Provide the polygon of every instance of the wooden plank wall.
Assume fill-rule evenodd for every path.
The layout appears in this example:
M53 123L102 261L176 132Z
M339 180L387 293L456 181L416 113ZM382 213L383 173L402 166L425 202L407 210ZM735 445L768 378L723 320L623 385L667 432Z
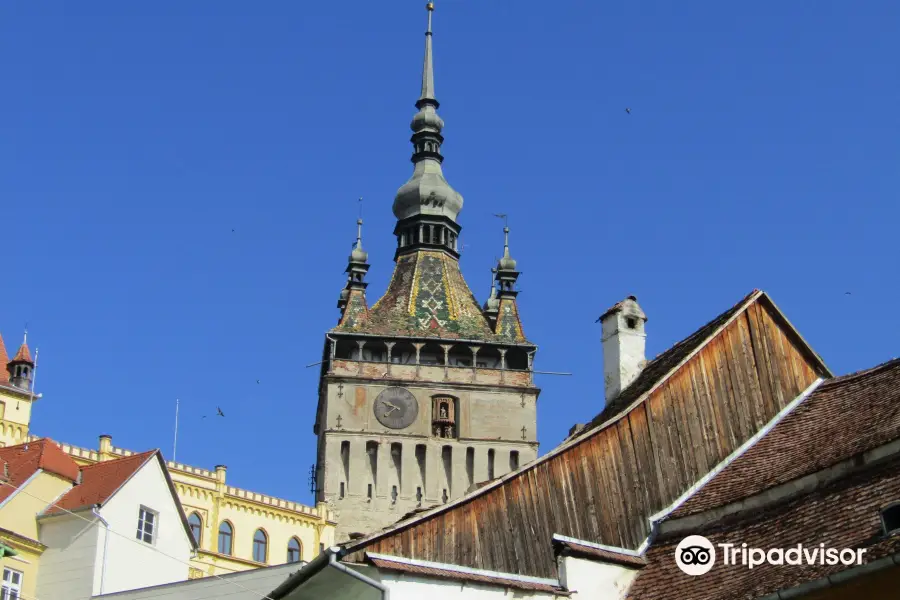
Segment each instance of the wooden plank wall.
M766 297L754 302L648 398L626 416L582 442L524 471L521 475L458 506L376 540L366 547L367 551L541 577L557 577L550 537L555 533L614 546L637 548L648 534L648 517L669 505L758 430L819 376L814 360L801 349L800 342L780 326ZM362 561L361 552L349 558Z

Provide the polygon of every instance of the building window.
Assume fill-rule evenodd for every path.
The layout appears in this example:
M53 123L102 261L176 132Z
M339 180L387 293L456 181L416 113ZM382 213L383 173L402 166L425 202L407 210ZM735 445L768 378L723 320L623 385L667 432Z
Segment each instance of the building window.
M900 533L900 501L884 509L881 514L886 536L896 533Z
M510 451L509 464L511 471L515 471L519 469L519 452L515 450Z
M301 558L302 550L302 546L300 541L296 537L292 537L288 544L287 551L287 563L295 563L300 562Z
M267 543L268 539L266 534L262 529L258 529L254 534L253 541L253 558L256 562L265 563L267 560Z
M0 600L19 600L21 596L23 573L5 567L3 574L2 586L0 586Z
M155 532L158 518L158 513L145 507L141 506L139 510L139 517L136 538L144 542L152 544L154 541Z
M232 555L233 535L233 527L227 521L223 521L219 527L218 538L218 553L225 555Z
M200 516L195 512L193 512L188 519L189 526L194 539L198 546L199 546L201 542L202 526L202 521Z
M488 449L488 481L493 480L495 476L494 464L495 458L495 449Z

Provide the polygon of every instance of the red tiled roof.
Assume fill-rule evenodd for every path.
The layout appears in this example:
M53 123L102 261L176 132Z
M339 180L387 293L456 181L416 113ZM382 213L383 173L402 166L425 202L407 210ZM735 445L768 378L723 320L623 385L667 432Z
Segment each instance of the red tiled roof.
M689 598L693 600L720 599L749 600L832 575L849 568L843 565L760 565L751 570L743 565L723 565L719 543L729 543L767 550L773 548L789 549L800 544L811 550L822 544L827 548L867 549L863 562L869 563L900 551L900 535L884 536L880 510L887 504L900 498L900 457L881 465L838 480L813 492L768 509L746 514L739 520L726 520L703 529L680 533L651 547L647 553L648 565L642 570L626 596L630 600L656 600L660 598ZM716 548L716 561L712 570L705 575L692 577L681 572L673 559L676 545L688 534L704 535Z
M900 439L900 358L867 370L826 381L761 439L711 480L672 514L672 518L687 516L730 503L828 467L896 439Z
M25 362L33 364L33 361L27 344L23 342L14 358L9 362Z
M548 584L504 578L501 574L493 575L463 572L449 569L443 569L436 566L428 566L391 561L389 557L375 557L368 554L367 559L378 568L388 570L429 577L435 577L460 581L498 585L520 590L539 591L568 597L569 592L564 591L561 587Z
M554 542L560 549L560 554L582 557L603 562L612 563L635 568L643 568L647 563L645 557L602 549L584 545L569 541L554 540Z
M3 340L2 335L0 335L0 383L7 382L8 380L8 373L6 367L9 362L8 354Z
M68 455L52 440L46 438L23 444L0 448L0 481L3 481L3 468L7 469L8 477L0 487L0 502L8 497L31 476L40 469L57 475L74 483L77 479L79 470L77 463Z
M81 468L82 479L80 484L75 486L58 500L55 505L48 508L44 514L57 514L63 512L63 509L70 511L105 503L126 481L146 463L159 450L153 450L123 458L91 464Z

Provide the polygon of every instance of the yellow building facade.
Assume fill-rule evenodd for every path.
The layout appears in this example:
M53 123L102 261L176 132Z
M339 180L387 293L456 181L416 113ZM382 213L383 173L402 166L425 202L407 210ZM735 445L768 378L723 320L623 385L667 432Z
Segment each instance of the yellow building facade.
M39 540L38 527L36 515L46 508L46 503L39 499L56 498L71 488L72 482L48 471L39 471L15 494L7 498L0 506L0 538L4 544L12 548L18 554L0 558L0 572L7 576L7 584L16 585L22 598L34 598L40 558L46 548Z
M199 526L195 529L200 549L191 562L189 578L224 574L299 560L310 561L324 548L333 544L336 524L334 514L323 502L314 507L227 485L225 466L217 466L213 471L167 460L167 467L187 517ZM6 373L0 372L0 448L39 439L30 432L30 422L33 406L42 397L32 391L34 365L25 342L11 362L0 337L0 368L7 366ZM102 435L97 450L84 448L60 442L60 447L80 465L132 455L133 451L113 446L111 437ZM219 533L221 527L230 528L231 552L220 552ZM262 561L254 560L254 537L263 531L266 551L260 555L260 544L256 545L256 554Z

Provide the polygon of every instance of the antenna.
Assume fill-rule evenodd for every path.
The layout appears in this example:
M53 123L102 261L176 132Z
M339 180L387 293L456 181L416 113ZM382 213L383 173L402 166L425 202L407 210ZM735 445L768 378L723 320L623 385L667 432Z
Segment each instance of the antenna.
M363 197L359 197L358 202L358 218L361 219L363 218Z
M32 369L32 376L30 389L29 394L29 402L33 405L35 383L36 379L37 365L39 353L39 348L35 348L34 366Z
M175 418L174 436L172 462L176 461L177 442L178 426L179 401L176 397Z

